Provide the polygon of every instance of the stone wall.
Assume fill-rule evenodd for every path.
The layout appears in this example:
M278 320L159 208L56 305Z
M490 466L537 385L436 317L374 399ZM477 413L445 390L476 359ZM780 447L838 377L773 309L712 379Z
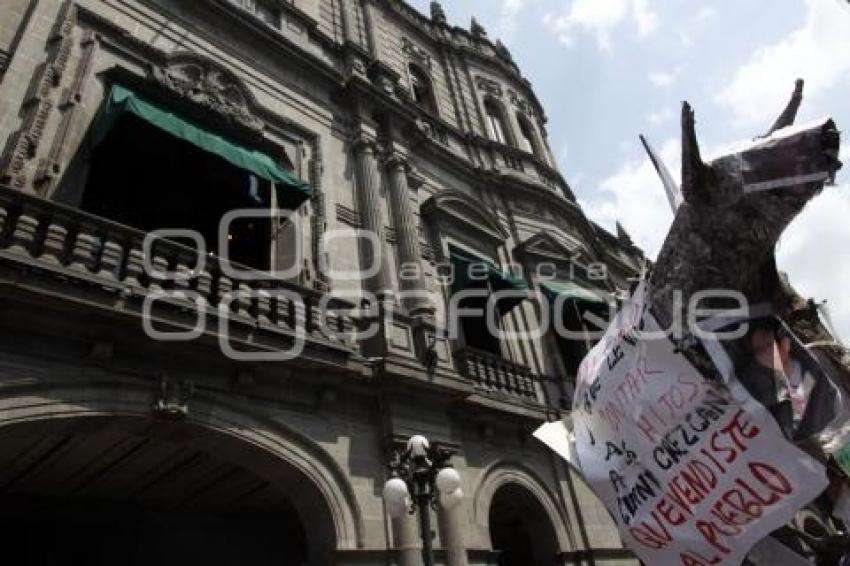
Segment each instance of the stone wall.
M280 27L269 26L229 0L43 0L36 2L15 1L0 8L0 54L10 55L0 86L0 180L14 190L75 207L80 201L92 144L91 127L112 81L128 82L184 105L192 105L162 79L185 62L226 77L227 87L249 95L236 107L212 109L209 114L233 120L234 112L257 126L258 141L284 151L298 176L311 182L316 194L295 213L294 223L278 236L278 258L292 257L284 248L298 233L305 267L294 283L323 293L334 292L353 302L371 286L357 276L343 276L360 270L364 251L355 238L334 231L370 228L380 232L388 258L381 277L399 291L398 267L404 255L417 254L426 275L418 285L430 292L435 314L417 317L406 304L390 305L397 317L374 355L354 349L347 357L253 367L233 362L220 354L213 339L189 346L153 343L142 336L138 315L113 287L106 296L100 273L71 276L64 265L45 266L38 246L23 254L11 250L27 237L19 218L14 233L4 232L0 215L0 391L0 427L34 420L107 415L151 418L151 402L163 377L194 382L198 393L189 406L190 421L221 428L225 416L247 442L269 443L267 449L283 458L304 458L302 473L322 489L336 522L338 563L383 564L388 551L406 566L417 565L415 527L390 523L380 495L391 442L418 432L453 448L467 499L453 517L434 517L437 548L466 547L470 565L493 561L487 514L494 491L508 481L524 486L545 509L567 563L579 563L597 548L599 564L620 546L610 519L581 481L529 435L543 420L561 417L560 384L568 378L546 338L504 339L504 358L538 376L531 402L489 392L461 373L452 354L464 344L446 340L445 291L435 280L436 266L453 244L502 266L537 262L544 256L568 266L578 252L584 265L616 246L627 257L602 285L611 292L625 288L642 260L638 251L592 224L583 215L548 151L538 156L488 140L482 110L484 96L499 96L511 131L519 132L515 113L524 111L544 139L544 112L514 63L489 39L423 16L397 0L298 0L281 3ZM432 116L410 102L408 64L422 65L430 74L439 111ZM505 317L507 331L528 331L536 327L538 312L525 303ZM436 337L437 366L426 371L420 359L430 336ZM93 361L92 347L105 341L114 353ZM24 271L30 279L25 293L14 279Z

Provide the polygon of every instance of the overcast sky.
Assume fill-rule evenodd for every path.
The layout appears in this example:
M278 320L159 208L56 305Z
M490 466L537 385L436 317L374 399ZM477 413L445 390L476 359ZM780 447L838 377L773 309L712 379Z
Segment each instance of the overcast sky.
M549 139L563 172L589 216L611 230L619 219L635 240L654 259L673 218L661 186L637 139L643 132L663 154L676 179L679 171L679 116L681 100L690 100L696 111L698 133L704 153L764 132L788 101L796 77L806 79L806 91L799 121L831 114L841 128L850 131L850 7L845 0L446 0L442 2L451 24L468 27L472 14L485 26L491 39L502 38L547 110ZM850 138L845 137L842 152L845 170L839 173L838 182L810 204L786 232L778 250L779 268L788 272L792 282L803 295L827 301L842 338L850 342L850 159ZM430 0L411 0L412 4L427 14Z

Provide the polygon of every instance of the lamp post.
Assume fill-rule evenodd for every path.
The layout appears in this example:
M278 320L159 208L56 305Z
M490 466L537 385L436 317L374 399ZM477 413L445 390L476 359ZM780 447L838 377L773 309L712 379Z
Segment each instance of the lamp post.
M446 509L452 509L460 503L463 497L463 493L460 487L461 481L459 474L448 462L451 456L447 450L436 447L432 448L429 442L424 436L416 435L410 438L403 452L395 451L392 461L387 465L391 475L384 487L383 493L388 513L394 518L404 517L405 513L415 514L418 509L420 532L422 543L423 566L434 566L429 506L435 508L440 505Z

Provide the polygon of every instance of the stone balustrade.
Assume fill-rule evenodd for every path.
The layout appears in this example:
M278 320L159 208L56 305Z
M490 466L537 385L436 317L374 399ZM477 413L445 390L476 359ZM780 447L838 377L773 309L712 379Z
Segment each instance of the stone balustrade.
M535 375L529 368L512 362L490 353L470 348L465 348L456 352L457 366L461 374L472 380L475 385L476 389L486 394L496 394L512 400L537 404L539 401L536 384L539 380L539 376Z
M167 239L152 239L147 260L145 256L145 233L73 208L0 186L0 258L36 268L43 272L53 272L63 280L75 279L127 297L143 297L152 293L160 295L163 306L171 304L183 310L193 307L214 316L228 315L235 321L262 329L292 334L303 334L307 339L354 351L358 349L355 331L359 324L352 304L288 282L231 262L239 277L233 277L224 269L223 260L211 254L200 258L198 250Z

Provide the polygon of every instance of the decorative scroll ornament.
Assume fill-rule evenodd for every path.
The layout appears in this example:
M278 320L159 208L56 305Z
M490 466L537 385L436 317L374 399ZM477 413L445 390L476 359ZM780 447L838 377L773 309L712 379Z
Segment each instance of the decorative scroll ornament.
M252 114L251 108L253 100L250 93L237 77L217 64L193 55L174 58L163 68L159 68L154 71L155 80L184 98L209 109L239 124L254 130L261 130L264 124Z

